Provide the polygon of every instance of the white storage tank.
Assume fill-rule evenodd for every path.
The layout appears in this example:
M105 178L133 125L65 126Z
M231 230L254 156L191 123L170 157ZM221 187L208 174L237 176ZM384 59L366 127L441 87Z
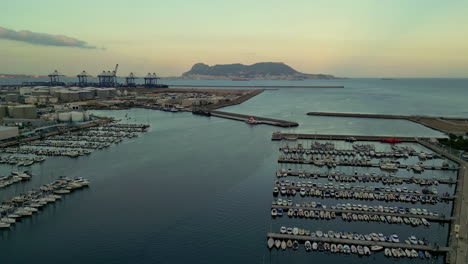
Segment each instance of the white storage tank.
M70 122L71 120L71 113L69 112L62 112L64 113L59 113L58 116L58 120L61 122Z
M75 112L71 112L71 118L72 122L83 122L84 118L84 116L83 112L79 112L73 111Z

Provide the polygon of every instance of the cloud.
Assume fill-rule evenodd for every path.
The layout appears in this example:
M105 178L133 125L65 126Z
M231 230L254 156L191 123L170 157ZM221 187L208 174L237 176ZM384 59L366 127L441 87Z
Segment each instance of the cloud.
M97 49L97 47L88 45L85 41L80 40L62 35L53 35L45 33L41 33L33 32L25 30L17 31L8 29L0 26L0 39L6 39L24 42L36 45L56 46L71 47L81 48L88 49Z

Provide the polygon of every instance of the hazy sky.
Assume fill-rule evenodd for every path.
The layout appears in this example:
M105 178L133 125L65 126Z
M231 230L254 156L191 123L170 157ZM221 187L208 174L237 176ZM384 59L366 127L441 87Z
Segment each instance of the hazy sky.
M75 75L83 69L96 76L102 69L111 70L116 63L120 64L119 75L126 75L131 71L141 75L151 71L163 76L176 76L188 70L194 63L201 62L212 64L240 63L249 64L265 61L283 62L304 73L323 73L351 77L468 77L468 0L462 0L295 0L238 0L234 1L206 0L191 1L185 0L82 0L78 1L58 0L2 0L0 11L0 73L48 74L57 68L66 75Z

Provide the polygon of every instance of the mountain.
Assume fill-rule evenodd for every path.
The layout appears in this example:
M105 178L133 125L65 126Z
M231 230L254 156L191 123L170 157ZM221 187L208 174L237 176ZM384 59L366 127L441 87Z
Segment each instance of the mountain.
M307 74L299 72L284 63L270 62L263 62L250 65L236 64L229 64L209 66L203 63L198 63L193 65L190 71L183 73L182 78L191 79L195 78L198 79L229 79L236 78L259 79L289 79L293 80L308 79L335 79L334 75L316 74Z

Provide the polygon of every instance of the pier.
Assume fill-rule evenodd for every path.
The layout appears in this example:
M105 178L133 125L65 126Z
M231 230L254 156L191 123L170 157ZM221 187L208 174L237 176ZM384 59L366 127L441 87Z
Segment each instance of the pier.
M380 164L373 163L367 162L357 162L347 161L349 162L341 161L335 161L333 162L334 164L335 162L336 166L344 166L367 167L371 167L380 168ZM278 160L278 163L283 163L306 164L310 164L314 165L314 160L312 159L305 160L307 159L300 160L280 157ZM457 170L460 168L456 167L432 166L420 166L422 169L427 170ZM414 165L397 164L395 165L396 167L397 165L398 169L409 169L413 168ZM327 166L325 163L320 165L316 165L317 166Z
M298 123L289 121L274 119L256 116L225 112L215 110L201 109L194 109L192 113L197 115L212 116L230 119L245 122L250 118L254 118L256 122L251 125L259 124L263 124L282 127L295 127L299 125Z
M446 152L447 151L425 140L418 138L417 141L422 145L434 151L459 164L458 181L455 192L455 197L452 215L455 219L452 223L450 227L448 244L450 248L450 252L446 259L446 263L455 264L465 264L467 259L468 251L468 213L466 209L468 206L468 169L467 171L468 162L465 161L456 156Z
M320 207L289 206L279 205L272 205L272 208L279 209L283 209L285 213L290 209L298 209L312 211L334 212L338 216L349 213L354 214L358 214L377 215L401 217L414 218L424 218L427 220L432 222L449 223L455 219L453 218L449 218L442 216L421 215L408 213L406 214L387 212L363 211L343 209L320 208Z
M336 174L334 175L322 173L320 174L315 174L308 172L303 171L304 177L309 178L313 178L316 176L321 178L325 178L332 177L336 182L335 177L355 178L359 179L364 178L381 180L386 179L390 180L394 179L403 181L403 182L407 181L411 181L415 184L420 184L417 182L423 180L427 181L429 180L432 181L436 181L440 184L455 184L459 181L450 179L426 178L407 177L399 176L391 176L375 175L369 174L371 175L349 174ZM299 177L299 171L288 171L286 176ZM285 176L280 176L283 177ZM393 183L388 183L391 184Z
M305 241L329 243L341 244L356 245L367 246L369 247L374 245L381 246L385 248L392 248L413 249L419 251L428 251L439 254L444 254L450 251L450 248L446 247L431 246L425 245L419 245L400 243L395 243L378 241L356 240L339 238L321 237L316 237L301 235L286 234L274 233L269 232L266 237L270 238L284 240L296 240L301 243L304 243Z
M289 86L283 85L284 86L272 85L221 85L182 85L172 84L168 86L171 87L197 87L201 88L205 87L218 88L266 88L344 88L346 87L340 85L336 86L312 86L296 85L298 86L293 85Z
M337 140L346 141L353 138L357 141L376 141L381 142L384 138L392 137L391 135L385 136L374 136L352 135L340 135L318 134L303 134L289 133L273 132L271 140L296 140L300 139L317 140ZM402 141L402 142L413 143L417 142L414 137L398 137L395 139ZM432 138L419 138L429 140Z

